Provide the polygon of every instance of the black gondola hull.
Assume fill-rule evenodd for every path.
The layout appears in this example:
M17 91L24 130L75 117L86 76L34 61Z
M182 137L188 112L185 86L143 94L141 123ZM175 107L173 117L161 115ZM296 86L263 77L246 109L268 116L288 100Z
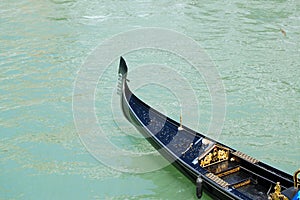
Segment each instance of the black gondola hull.
M128 70L125 61L122 57L119 65L120 83L119 88L121 92L121 105L124 115L162 155L166 159L195 184L198 177L201 177L201 187L210 195L215 199L226 200L249 200L253 199L260 200L268 199L272 189L278 181L281 183L281 187L286 191L294 190L298 191L297 187L293 190L293 177L290 175L261 162L241 152L235 150L223 144L217 142L199 133L192 130L165 116L149 106L142 101L133 94L128 87L127 82L127 74ZM292 200L292 197L287 198Z
M137 119L134 113L129 109L128 108L129 104L127 101L125 96L124 96L121 101L122 107L123 112L125 116L135 127L148 141L154 148L158 150L159 149L162 156L166 159L184 175L194 184L199 174L187 169L186 165L179 160L174 157L169 151L164 148L164 146L159 143L143 126ZM203 185L203 189L213 198L217 200L232 200L237 199L237 198L224 193L222 189L218 190L217 188L218 186L212 182L206 179L204 179Z

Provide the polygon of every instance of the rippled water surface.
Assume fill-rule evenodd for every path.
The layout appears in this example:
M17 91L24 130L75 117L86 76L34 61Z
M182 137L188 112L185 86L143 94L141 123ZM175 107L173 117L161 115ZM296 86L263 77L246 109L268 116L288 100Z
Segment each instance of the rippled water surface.
M57 0L39 1L29 0L11 1L5 0L0 3L0 168L0 199L195 199L195 186L172 166L149 173L136 174L119 171L109 167L98 161L91 156L79 139L74 123L72 109L72 96L74 83L80 68L88 56L101 42L121 32L144 27L156 27L167 28L184 34L198 42L215 64L223 81L226 92L226 117L222 134L218 139L224 143L292 174L300 165L300 78L300 2L295 0L252 1L246 2L236 1L143 1ZM118 62L114 62L99 79L96 94L96 113L104 130L112 134L110 138L112 142L130 151L145 152L152 151L151 147L143 138L129 139L139 134L134 130L124 136L124 132L117 123L121 115L113 115L112 103L117 82L116 68ZM210 119L210 100L208 91L201 78L197 77L183 62L179 65L176 58L166 56L158 51L149 50L128 54L126 58L131 67L150 63L174 65L190 83L194 89L198 102L200 117L198 126L193 126L193 112L183 118L187 125L205 133ZM164 91L157 86L147 86L136 88L136 93L147 102L178 121L179 103L172 91ZM176 85L177 81L170 78L171 83ZM134 86L135 80L131 79L130 85ZM285 30L286 36L279 30ZM210 199L206 194L204 199Z

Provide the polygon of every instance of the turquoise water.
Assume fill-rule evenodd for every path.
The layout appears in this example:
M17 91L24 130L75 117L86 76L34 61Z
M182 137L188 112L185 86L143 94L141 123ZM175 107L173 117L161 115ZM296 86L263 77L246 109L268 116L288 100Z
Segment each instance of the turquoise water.
M113 35L136 28L149 27L158 27L171 29L187 35L199 43L215 64L223 81L226 92L226 117L222 134L218 139L224 143L292 174L300 165L300 109L300 62L300 5L299 1L255 1L243 3L239 1L179 1L175 3L171 1L120 1L38 1L22 0L20 1L2 1L0 5L0 123L0 199L195 199L195 189L193 184L171 166L150 173L134 174L116 170L95 159L86 149L80 140L73 120L72 103L73 88L78 72L88 56L99 44ZM116 68L118 62L114 62L99 80L96 96L96 115L105 119L100 122L104 129L115 134L122 134L112 117L111 96L115 90L117 82ZM179 114L177 101L172 92L162 92L156 85L137 89L137 95L177 120ZM200 79L195 81L194 74L182 63L181 67L177 66L195 89L201 115L199 125L193 128L206 132L210 117L209 100L207 90ZM167 63L176 65L176 58L168 59L158 52L142 51L125 56L131 67L146 63ZM124 136L119 140L113 135L110 139L115 143L132 151L150 152L151 148L142 138L132 139ZM193 113L183 118L188 125ZM134 86L133 74L130 84ZM286 37L280 30L285 30ZM204 199L211 199L206 194ZM138 132L130 132L132 136Z

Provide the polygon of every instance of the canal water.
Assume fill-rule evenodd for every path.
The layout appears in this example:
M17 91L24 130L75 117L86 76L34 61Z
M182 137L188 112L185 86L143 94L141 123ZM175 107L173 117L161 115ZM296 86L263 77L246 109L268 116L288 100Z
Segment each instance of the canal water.
M237 0L229 1L159 1L141 0L137 1L69 0L51 0L43 1L27 0L13 1L3 0L0 5L0 192L0 199L195 199L195 185L170 165L163 165L142 171L146 163L135 163L136 170L130 170L132 160L128 155L128 160L110 162L109 155L117 152L105 152L105 141L97 140L95 148L86 142L85 136L79 128L81 123L89 123L90 117L77 121L73 109L84 110L90 105L73 106L78 94L84 100L86 93L75 93L76 85L91 56L106 41L114 41L114 37L123 34L127 31L138 30L149 27L173 31L193 40L198 44L212 62L223 85L226 100L222 100L226 107L225 117L219 125L223 128L221 134L209 135L230 146L291 174L300 167L300 61L300 2L295 0L278 0L241 2ZM204 133L208 132L213 113L212 93L202 75L195 73L192 65L177 55L154 48L137 50L130 52L122 52L132 72L128 75L130 85L138 96L157 109L179 122L180 113L183 113L183 122L192 128ZM122 151L146 154L153 153L153 149L123 117L118 104L117 85L117 70L118 62L115 57L108 66L99 66L99 70L105 69L97 79L94 105L97 122L110 144ZM152 76L165 78L158 84L152 83L146 70L157 72ZM179 100L180 94L187 94L191 91L195 98L183 96ZM166 75L171 68L179 77ZM84 77L88 83L97 72ZM190 102L194 107L186 107L183 101ZM102 51L103 55L113 55L114 52ZM126 46L128 37L119 43ZM212 199L205 193L203 199ZM181 77L188 85L181 84ZM104 151L107 159L100 156ZM100 148L101 152L93 150Z

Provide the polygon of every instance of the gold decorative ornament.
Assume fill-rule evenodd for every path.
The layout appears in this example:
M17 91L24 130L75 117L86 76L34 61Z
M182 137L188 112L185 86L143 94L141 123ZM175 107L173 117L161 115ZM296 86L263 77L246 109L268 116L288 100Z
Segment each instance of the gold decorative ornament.
M294 178L293 176L294 180L294 187L298 189L300 189L300 183L298 177L300 174L300 169L298 169L294 174Z
M229 150L223 147L216 145L210 153L206 155L203 159L199 159L199 162L201 167L205 167L210 165L213 164L226 160L228 160L229 156Z
M206 156L205 157L203 160L201 160L200 166L202 167L206 166L210 164L212 160L212 155L213 157L212 153L210 153Z
M274 188L275 192L274 190L274 193L270 194L269 198L267 199L272 200L288 200L288 198L282 194L281 193L281 187L279 182L277 182Z

